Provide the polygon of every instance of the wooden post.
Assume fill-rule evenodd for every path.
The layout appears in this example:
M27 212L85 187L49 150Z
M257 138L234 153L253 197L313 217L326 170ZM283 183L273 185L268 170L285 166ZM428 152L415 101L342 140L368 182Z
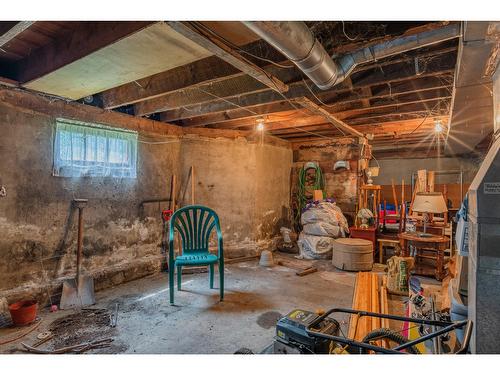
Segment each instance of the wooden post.
M402 206L405 201L405 181L406 180L402 179L401 190L401 204Z
M395 206L396 213L399 213L398 202L396 192L394 180L392 177L391 180L392 190L393 198Z
M428 192L434 192L435 184L435 171L429 171L427 176L427 180Z

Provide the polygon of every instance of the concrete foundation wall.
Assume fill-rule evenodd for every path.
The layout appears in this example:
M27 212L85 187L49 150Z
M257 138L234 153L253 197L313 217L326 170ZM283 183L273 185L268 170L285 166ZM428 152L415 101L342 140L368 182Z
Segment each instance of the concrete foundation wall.
M96 290L159 271L163 257L161 253L162 235L161 209L168 207L168 202L140 203L145 200L169 198L172 173L178 176L179 197L185 185L190 166L195 165L196 203L212 207L220 214L229 256L244 253L246 248L255 253L258 243L268 240L277 234L288 205L289 175L293 151L284 147L252 144L245 139L194 139L139 136L137 179L95 178L64 178L52 176L54 118L28 111L21 111L0 104L0 184L6 187L7 196L0 199L0 297L7 297L9 302L18 298L31 297L44 298L50 293L57 298L63 278L72 277L75 271L77 215L70 205L73 198L88 198L89 202L84 212L85 231L83 267L96 278ZM272 176L270 180L260 179L263 172ZM260 225L259 218L266 218L265 230ZM185 202L190 203L189 186ZM262 170L266 165L277 170Z

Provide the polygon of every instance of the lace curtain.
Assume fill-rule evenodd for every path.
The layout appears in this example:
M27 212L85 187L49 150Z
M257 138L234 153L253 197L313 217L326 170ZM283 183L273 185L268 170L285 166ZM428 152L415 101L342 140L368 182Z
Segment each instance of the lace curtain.
M138 136L136 132L116 130L103 126L58 119L56 123L56 133L54 147L54 166L53 175L58 176L70 177L97 176L102 177L107 176L125 178L136 178L137 148L137 140Z

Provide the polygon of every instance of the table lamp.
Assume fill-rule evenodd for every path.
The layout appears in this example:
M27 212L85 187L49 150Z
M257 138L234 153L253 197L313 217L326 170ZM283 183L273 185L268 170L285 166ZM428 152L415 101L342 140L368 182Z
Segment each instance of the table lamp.
M379 167L368 167L366 173L368 179L367 181L367 185L373 185L373 181L372 177L377 177L379 174Z
M448 211L443 195L439 192L435 192L431 193L416 193L415 198L413 202L413 211L422 213L424 220L424 232L419 234L419 236L424 237L431 237L432 235L426 233L427 225L429 218L429 214L439 214L444 213Z

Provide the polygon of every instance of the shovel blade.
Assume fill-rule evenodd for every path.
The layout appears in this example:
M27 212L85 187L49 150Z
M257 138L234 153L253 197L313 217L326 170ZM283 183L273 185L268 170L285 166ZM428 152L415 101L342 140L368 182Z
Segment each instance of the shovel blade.
M60 304L60 309L64 310L69 309L87 306L95 304L94 285L94 281L92 277L86 276L80 276L79 280L73 279L64 281L63 286L62 294Z

